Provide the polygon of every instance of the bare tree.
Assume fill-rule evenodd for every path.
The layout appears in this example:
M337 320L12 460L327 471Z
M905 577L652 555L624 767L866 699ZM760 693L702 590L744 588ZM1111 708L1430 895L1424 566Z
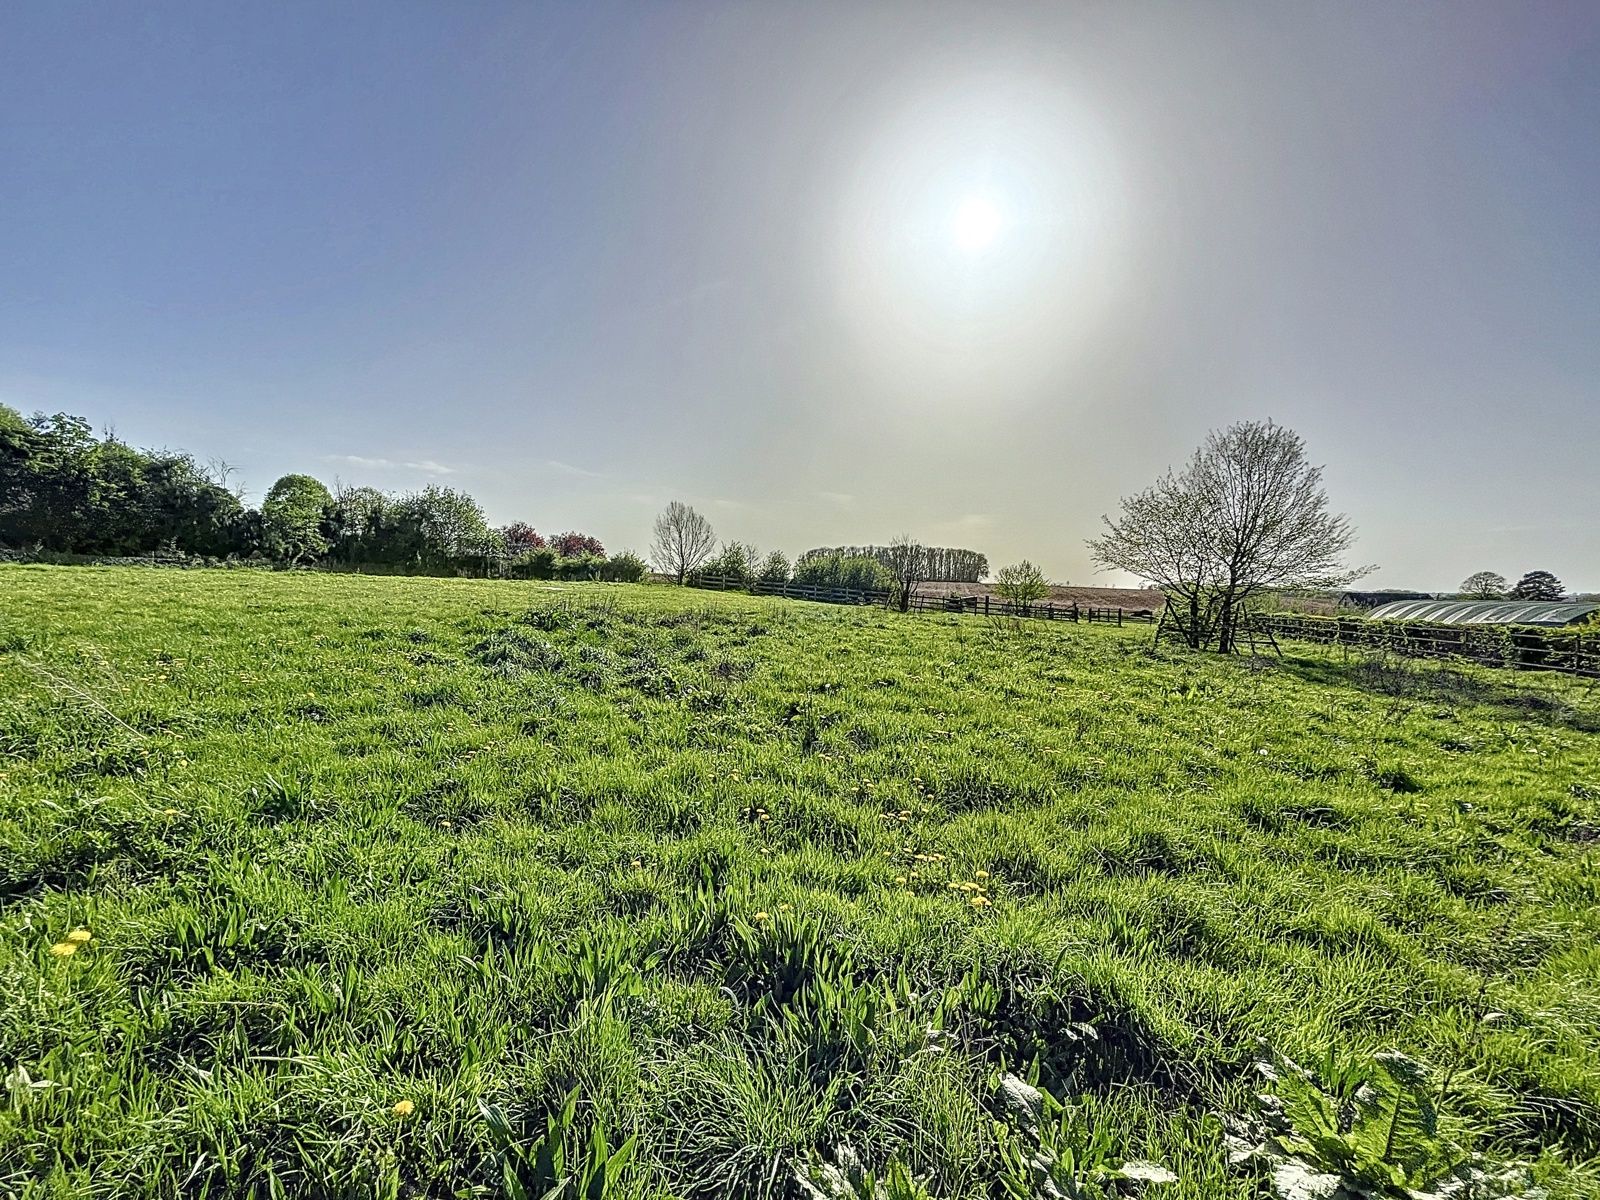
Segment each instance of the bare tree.
M1504 576L1492 571L1478 571L1469 576L1460 586L1460 592L1466 597L1478 599L1501 599L1505 597L1509 585Z
M1303 440L1290 429L1268 422L1242 422L1210 435L1182 472L1169 472L1153 486L1125 500L1119 520L1105 519L1106 534L1088 543L1095 562L1161 585L1177 612L1179 625L1191 645L1233 650L1240 621L1254 595L1273 588L1340 588L1372 568L1349 569L1340 562L1355 538L1346 516L1330 512L1320 469L1306 461Z
M892 541L882 561L894 576L896 601L901 612L908 610L917 585L928 578L928 556L925 548L905 533Z
M1051 585L1040 568L1027 559L1018 563L1002 568L996 576L995 591L1003 598L1024 610L1034 603L1050 594Z
M742 565L744 570L744 577L747 582L754 581L760 573L764 557L755 544L751 543L738 543L743 557Z
M656 566L665 574L673 575L680 587L688 576L706 562L716 544L715 534L709 521L691 507L675 499L659 514L654 523L654 539L651 555Z

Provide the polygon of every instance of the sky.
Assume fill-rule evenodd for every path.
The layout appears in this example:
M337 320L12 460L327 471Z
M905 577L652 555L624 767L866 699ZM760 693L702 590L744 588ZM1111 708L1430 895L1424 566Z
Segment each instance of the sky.
M786 550L914 537L984 551L994 568L1027 556L1058 581L1099 584L1083 542L1120 500L1185 458L1211 428L1268 416L1301 433L1378 586L1450 589L1475 570L1552 570L1573 589L1600 589L1600 4L1580 3L743 3L107 3L21 0L0 7L0 402L24 411L73 411L129 442L226 459L255 498L285 471L403 492L436 481L474 493L494 521L591 532L612 548L647 550L652 516L673 497L705 511L721 537Z

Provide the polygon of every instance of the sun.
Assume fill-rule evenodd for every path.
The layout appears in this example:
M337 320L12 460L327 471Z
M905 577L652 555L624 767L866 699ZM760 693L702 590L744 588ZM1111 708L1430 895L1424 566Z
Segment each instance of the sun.
M996 242L1003 230L1005 221L1001 208L990 196L974 195L967 197L959 203L952 214L950 230L953 241L960 250L970 253L981 252Z

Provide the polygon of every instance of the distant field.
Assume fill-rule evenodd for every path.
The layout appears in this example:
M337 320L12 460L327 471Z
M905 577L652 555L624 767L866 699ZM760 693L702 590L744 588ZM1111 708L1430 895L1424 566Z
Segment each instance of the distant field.
M1305 650L1265 666L1150 647L1150 629L917 616L672 588L125 569L0 567L0 1196L541 1196L558 1176L615 1197L781 1196L840 1192L823 1167L861 1157L891 1199L1133 1194L1138 1159L1177 1176L1143 1190L1154 1199L1265 1195L1270 1163L1229 1161L1230 1135L1254 1143L1269 1129L1256 1062L1270 1048L1312 1067L1351 1112L1371 1102L1387 1050L1405 1051L1442 1127L1422 1133L1416 1107L1358 1154L1455 1156L1445 1142L1525 1165L1559 1199L1597 1195L1600 1142L1600 696L1568 681L1414 669ZM1006 1072L1032 1080L1067 1107L1037 1101Z

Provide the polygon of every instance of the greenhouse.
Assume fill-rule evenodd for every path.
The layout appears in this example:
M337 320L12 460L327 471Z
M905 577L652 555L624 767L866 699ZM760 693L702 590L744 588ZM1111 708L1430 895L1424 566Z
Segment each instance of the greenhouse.
M1429 622L1438 624L1529 625L1556 627L1579 625L1600 610L1600 603L1462 600L1445 601L1426 599L1391 602L1374 609L1366 615L1370 620L1395 620Z

